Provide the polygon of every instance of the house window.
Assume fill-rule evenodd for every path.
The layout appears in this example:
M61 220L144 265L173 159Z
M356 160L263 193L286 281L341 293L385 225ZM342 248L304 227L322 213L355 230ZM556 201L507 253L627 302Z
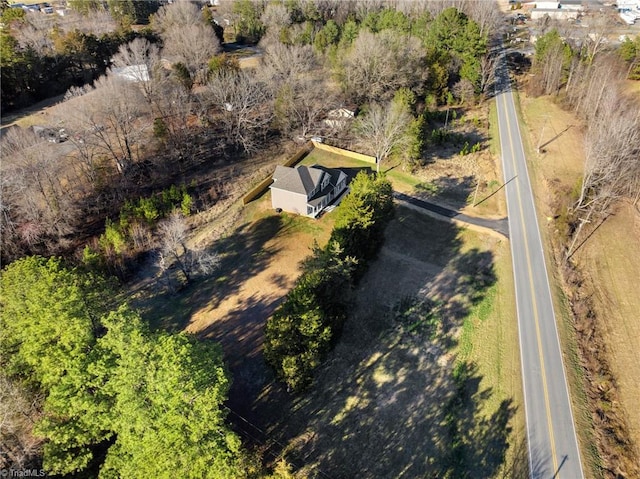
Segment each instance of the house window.
M308 215L313 213L314 211L313 212L313 207L309 206L307 208L307 213Z

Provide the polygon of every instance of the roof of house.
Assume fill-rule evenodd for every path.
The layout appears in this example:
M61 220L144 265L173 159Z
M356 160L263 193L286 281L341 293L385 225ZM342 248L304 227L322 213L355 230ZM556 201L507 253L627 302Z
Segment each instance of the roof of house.
M290 191L296 193L307 195L316 188L325 172L317 167L313 167L299 166L294 168L278 165L273 175L274 182L270 187Z
M324 197L328 194L328 191L332 190L336 186L337 186L341 179L345 179L346 181L347 176L344 172L338 169L333 169L322 167L323 166L314 165L313 169L318 169L323 171L329 175L330 179L328 185L325 189L320 191L316 193L313 198L309 199L309 204L314 206L320 203Z
M149 81L149 75L148 68L146 64L138 64L117 68L112 68L112 73L124 79L129 81L140 82L145 82Z

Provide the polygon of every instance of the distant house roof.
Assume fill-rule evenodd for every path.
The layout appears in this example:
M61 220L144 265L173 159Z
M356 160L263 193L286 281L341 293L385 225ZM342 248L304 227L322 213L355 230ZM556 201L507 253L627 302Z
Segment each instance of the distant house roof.
M273 175L274 182L271 187L273 187L308 196L319 184L324 173L321 169L314 167L299 166L294 168L278 165Z
M112 73L124 79L129 81L140 82L145 82L149 81L149 74L148 69L146 64L140 64L136 65L132 65L124 67L116 68L111 69Z
M355 109L351 109L344 107L343 107L331 110L327 113L327 117L332 118L353 118L355 115Z

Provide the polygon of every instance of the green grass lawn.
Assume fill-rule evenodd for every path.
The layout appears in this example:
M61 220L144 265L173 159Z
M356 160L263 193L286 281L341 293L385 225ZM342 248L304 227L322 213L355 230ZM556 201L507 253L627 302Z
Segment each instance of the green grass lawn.
M355 159L318 149L314 149L299 163L308 166L318 164L329 168L358 169L367 169L371 171L375 171L376 165L368 162ZM423 181L407 172L402 171L400 163L391 159L381 165L381 171L385 173L393 185L395 190L407 193L414 191Z

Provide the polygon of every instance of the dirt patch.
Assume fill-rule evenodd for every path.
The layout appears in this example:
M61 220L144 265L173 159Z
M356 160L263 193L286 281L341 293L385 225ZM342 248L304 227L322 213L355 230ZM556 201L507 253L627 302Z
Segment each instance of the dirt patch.
M256 308L256 303L268 305L272 305L277 302L290 290L301 271L299 267L300 262L311 253L311 247L314 240L324 244L328 238L330 220L321 223L309 218L293 217L285 213L279 216L272 213L269 196L255 205L254 215L267 215L256 221L273 218L273 222L277 224L277 231L262 243L258 251L244 251L251 255L238 260L258 260L262 257L268 257L267 261L261 264L260 270L251 275L236 289L226 294L221 294L221 299L194 312L186 328L190 332L201 333L216 323L224 323L229 315L236 315L250 304L256 313L263 320L273 312L270 307L263 310ZM246 227L246 223L238 228L242 229Z

